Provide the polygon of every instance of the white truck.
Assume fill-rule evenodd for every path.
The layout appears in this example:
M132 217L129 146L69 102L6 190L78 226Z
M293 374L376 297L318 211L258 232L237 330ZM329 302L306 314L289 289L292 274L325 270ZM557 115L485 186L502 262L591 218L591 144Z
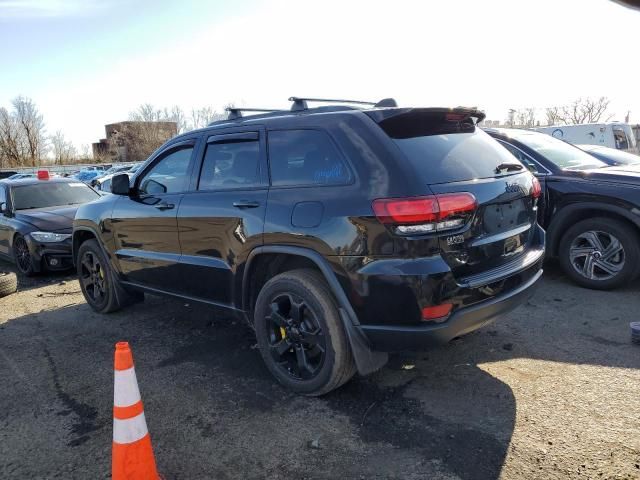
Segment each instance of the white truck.
M638 145L631 125L625 123L611 122L606 123L580 124L542 127L538 127L533 130L548 134L572 144L588 144L604 146L637 154L639 153Z

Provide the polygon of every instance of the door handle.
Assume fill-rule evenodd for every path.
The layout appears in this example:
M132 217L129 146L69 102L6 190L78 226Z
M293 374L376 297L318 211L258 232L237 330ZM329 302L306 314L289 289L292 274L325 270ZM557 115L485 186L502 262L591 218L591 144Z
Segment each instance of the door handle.
M164 203L165 202L155 205L155 209L156 208L163 211L165 210L169 210L175 208L175 205L170 203Z
M240 200L241 201L232 202L234 207L243 209L244 208L255 208L259 207L260 203L256 201Z

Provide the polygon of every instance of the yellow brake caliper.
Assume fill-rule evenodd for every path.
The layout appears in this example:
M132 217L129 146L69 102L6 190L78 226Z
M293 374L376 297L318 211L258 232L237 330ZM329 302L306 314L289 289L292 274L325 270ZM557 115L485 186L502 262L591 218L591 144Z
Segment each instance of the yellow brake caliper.
M280 328L281 338L282 340L286 339L286 332L285 328L281 326Z

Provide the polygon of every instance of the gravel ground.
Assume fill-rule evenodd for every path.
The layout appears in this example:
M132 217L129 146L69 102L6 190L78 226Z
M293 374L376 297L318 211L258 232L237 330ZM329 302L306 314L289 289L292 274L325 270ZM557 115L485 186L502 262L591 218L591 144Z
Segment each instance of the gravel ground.
M211 309L173 300L150 297L143 303L109 316L95 315L86 304L74 278L60 275L21 281L19 292L0 301L0 479L34 478L95 479L110 477L113 346L117 340L128 340L132 345L138 378L159 469L166 479L244 478L471 479L640 478L640 346L631 345L628 325L640 313L640 282L616 292L595 292L572 286L551 263L535 297L503 320L444 347L417 354L394 356L384 370L365 378L356 378L339 390L319 399L296 397L275 384L262 363L249 328Z

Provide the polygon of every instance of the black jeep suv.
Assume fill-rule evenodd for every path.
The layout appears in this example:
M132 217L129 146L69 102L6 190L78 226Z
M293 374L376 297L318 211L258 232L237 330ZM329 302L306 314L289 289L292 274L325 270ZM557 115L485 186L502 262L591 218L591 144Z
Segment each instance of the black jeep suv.
M241 110L233 109L228 119L174 138L157 150L130 180L126 174L113 177L112 193L79 209L74 222L73 249L82 290L88 303L98 312L111 312L141 297L141 292L165 294L226 308L246 318L254 328L262 356L273 375L288 388L307 395L321 395L343 384L357 371L365 375L384 365L388 351L417 350L471 332L524 302L542 273L545 234L536 222L536 205L541 187L533 175L475 124L485 116L473 108L398 108L390 98L368 108L334 105L309 108L306 99L293 98L292 110L242 116Z

